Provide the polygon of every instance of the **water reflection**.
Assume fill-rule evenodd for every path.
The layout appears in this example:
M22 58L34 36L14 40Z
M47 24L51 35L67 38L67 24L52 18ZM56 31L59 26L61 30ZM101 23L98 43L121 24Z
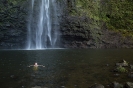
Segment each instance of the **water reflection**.
M131 49L127 50L95 50L75 49L70 49L72 50L67 49L61 50L33 50L27 51L21 50L15 51L0 51L0 79L1 87L3 88L7 88L11 87L12 88L22 88L22 86L26 88L30 88L35 86L39 86L51 88L59 88L65 86L63 87L72 88L86 88L95 83L100 83L106 85L114 81L119 81L117 82L123 83L127 81L133 81L133 79L129 78L125 74L120 76L121 77L114 77L113 73L111 71L114 67L115 63L118 62L123 59L131 63L133 63L132 56L133 58L133 52ZM26 67L33 64L36 62L40 65L45 65L45 67L36 67L38 68L32 67Z
M60 75L62 71L59 68L60 61L60 57L59 57L60 55L57 50L50 50L44 51L46 50L42 51L43 50L39 51L40 50L36 51L26 51L28 52L27 54L27 58L29 63L27 64L32 64L36 62L37 62L38 64L45 65L45 68L39 67L35 68L37 67L30 68L28 68L33 70L30 73L31 75L30 79L32 80L31 84L32 82L31 86L46 86L51 87L55 85L57 86L59 78L60 78Z

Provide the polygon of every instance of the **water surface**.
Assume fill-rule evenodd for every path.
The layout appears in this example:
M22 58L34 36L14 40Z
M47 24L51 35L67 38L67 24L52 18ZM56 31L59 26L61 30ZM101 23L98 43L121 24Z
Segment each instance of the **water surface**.
M121 74L118 77L114 76L115 73L111 71L115 68L115 63L120 61L123 59L133 64L133 50L131 49L104 49L106 50L100 49L49 49L47 50L0 50L0 84L1 88L31 88L35 86L39 86L49 88L63 88L61 87L70 88L87 88L93 84L96 83L100 83L107 87L107 85L114 81L116 81L120 83L124 83L128 81L133 81L133 79L128 77L127 74ZM36 69L32 67L27 66L32 65L36 62L41 65L45 65L45 68L41 67L38 67L38 69Z

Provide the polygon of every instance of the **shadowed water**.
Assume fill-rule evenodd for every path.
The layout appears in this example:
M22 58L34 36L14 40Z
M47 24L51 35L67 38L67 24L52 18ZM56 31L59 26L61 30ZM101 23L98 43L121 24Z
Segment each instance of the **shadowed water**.
M120 61L123 59L133 64L133 50L129 49L112 49L108 50L96 49L67 49L51 49L47 50L28 50L30 51L22 50L1 50L0 53L0 87L3 88L31 88L35 86L39 86L47 88L64 88L62 87L69 88L87 88L93 84L96 83L100 83L107 87L106 85L110 84L111 82L116 81L122 83L124 83L128 81L133 81L133 79L128 77L127 74L122 74L121 73L119 77L114 76L114 72L110 72L114 69L115 63ZM33 65L36 61L39 65L43 65L46 67L38 67L38 69L37 69L33 67L28 67L29 65ZM108 64L109 66L105 65Z

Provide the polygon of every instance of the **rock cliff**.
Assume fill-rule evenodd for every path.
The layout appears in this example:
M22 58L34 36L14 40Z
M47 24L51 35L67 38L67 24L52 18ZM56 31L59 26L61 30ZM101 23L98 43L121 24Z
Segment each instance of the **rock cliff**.
M62 43L61 47L68 48L133 48L133 5L133 1L131 0L82 0L57 0L62 6L62 12L59 18L60 20L60 40ZM26 43L27 31L27 24L28 20L26 19L28 15L29 9L28 10L29 1L31 0L1 0L0 5L0 49L5 48L9 48L7 49L14 48L24 48Z

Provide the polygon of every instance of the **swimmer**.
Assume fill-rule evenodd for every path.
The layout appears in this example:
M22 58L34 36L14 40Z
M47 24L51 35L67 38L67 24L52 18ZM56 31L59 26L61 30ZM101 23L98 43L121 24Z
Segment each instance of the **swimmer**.
M34 65L27 66L29 67L33 66L34 67L39 67L37 66L46 67L42 65L38 65L36 62Z
M36 63L33 65L36 67L39 65Z

